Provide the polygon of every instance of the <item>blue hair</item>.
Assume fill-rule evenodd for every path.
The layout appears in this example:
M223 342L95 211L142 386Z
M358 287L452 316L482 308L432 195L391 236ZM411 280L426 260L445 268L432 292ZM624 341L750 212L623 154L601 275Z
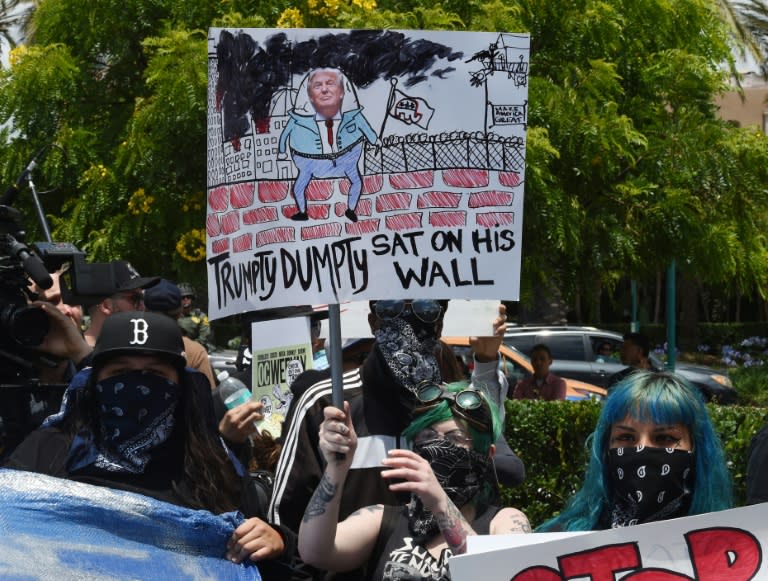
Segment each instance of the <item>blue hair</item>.
M612 389L599 417L596 428L586 441L590 456L582 488L572 497L559 515L547 521L537 528L537 532L556 531L586 531L599 529L601 517L610 509L612 501L605 466L612 425L630 415L634 420L666 424L683 424L689 429L692 443L695 463L695 477L689 515L718 511L732 507L732 484L721 443L714 430L701 394L683 378L672 373L636 371Z

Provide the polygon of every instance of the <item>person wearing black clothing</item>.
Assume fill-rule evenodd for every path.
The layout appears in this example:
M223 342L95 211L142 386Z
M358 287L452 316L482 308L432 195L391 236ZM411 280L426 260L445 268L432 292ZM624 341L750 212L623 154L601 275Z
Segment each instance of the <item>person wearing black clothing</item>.
M528 519L519 510L495 506L495 484L487 477L501 428L500 418L494 405L489 402L482 391L463 382L441 385L425 385L415 393L419 403L412 421L402 435L412 446L412 450L394 449L383 459L381 476L391 488L411 495L406 506L373 505L357 511L339 523L337 512L357 443L353 422L347 413L332 407L324 409L325 418L319 434L320 446L326 460L325 472L304 514L299 535L299 549L304 561L335 571L350 571L367 565L365 579L380 581L415 579L423 581L450 581L449 560L452 555L466 553L468 536L478 534L530 533Z
M43 473L62 478L139 493L180 506L209 511L216 514L239 510L248 518L235 531L227 547L222 547L222 555L238 563L248 557L270 567L280 560L285 571L293 556L295 536L288 530L265 523L265 506L256 501L248 482L248 476L220 442L208 382L200 372L186 368L181 332L175 321L159 313L127 312L114 314L106 320L92 356L93 366L77 374L65 393L60 413L50 417L17 447L4 467Z
M608 385L609 389L623 380L629 375L637 370L646 370L661 371L653 368L649 358L650 352L650 340L645 335L635 332L631 332L624 335L624 340L620 352L621 362L628 367L614 374L609 378Z
M380 477L381 462L389 450L407 447L400 435L411 420L412 413L418 402L415 393L417 386L424 382L441 383L442 379L435 355L435 350L448 301L372 301L369 319L376 339L373 349L361 367L345 373L343 377L344 398L350 403L350 414L359 443L347 479L340 505L339 518L344 519L357 509L374 504L402 505L407 499L392 492ZM307 389L295 404L295 415L288 431L283 433L283 448L277 465L273 495L269 515L271 521L297 531L306 507L322 476L325 464L318 446L318 431L324 417L323 409L331 404L331 380L324 380ZM523 464L500 436L491 474L508 487L522 483L525 474ZM495 360L487 364L493 369L488 382L498 382L497 365ZM497 393L487 395L494 402L506 399Z

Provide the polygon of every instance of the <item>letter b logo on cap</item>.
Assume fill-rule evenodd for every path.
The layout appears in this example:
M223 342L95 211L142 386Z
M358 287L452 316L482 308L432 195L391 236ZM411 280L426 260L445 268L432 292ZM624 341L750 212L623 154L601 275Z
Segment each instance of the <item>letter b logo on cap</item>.
M148 335L148 322L143 319L130 319L131 323L133 323L133 340L130 341L129 345L142 345L146 344L149 338Z

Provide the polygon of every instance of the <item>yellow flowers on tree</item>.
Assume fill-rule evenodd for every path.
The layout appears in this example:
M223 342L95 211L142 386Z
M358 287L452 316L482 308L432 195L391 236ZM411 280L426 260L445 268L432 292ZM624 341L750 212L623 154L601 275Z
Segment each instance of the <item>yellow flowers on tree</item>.
M531 32L523 283L524 297L540 296L543 280L556 287L571 310L596 323L601 299L612 298L617 282L632 276L653 284L656 273L674 256L683 277L730 292L768 296L766 191L768 155L765 139L717 120L712 97L726 86L730 39L718 3L707 0L573 0L445 1L407 0L39 0L33 3L25 43L11 51L8 69L0 71L0 178L9 185L39 147L55 141L67 153L45 159L35 177L39 189L50 191L42 200L57 239L73 242L88 252L91 260L130 259L141 271L189 281L205 278L207 31L210 26L243 27L394 28ZM38 239L29 198L22 195L16 205L26 214L30 240Z

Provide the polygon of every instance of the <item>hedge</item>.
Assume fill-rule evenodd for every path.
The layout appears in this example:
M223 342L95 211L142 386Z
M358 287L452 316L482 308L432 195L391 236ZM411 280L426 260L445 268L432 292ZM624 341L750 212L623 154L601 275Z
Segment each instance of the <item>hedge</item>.
M738 343L745 338L765 335L766 322L743 322L741 323L699 323L697 326L699 342L714 347ZM667 328L665 324L643 323L640 332L649 337L652 346L665 344L667 340ZM612 330L619 333L624 334L630 331L630 323L611 324L607 323L599 325L601 329Z
M594 429L602 404L595 402L554 402L530 400L509 400L506 405L506 438L511 447L525 463L526 481L514 489L503 488L502 493L505 505L518 508L526 514L534 527L558 513L567 500L580 485L587 459L586 438ZM710 415L723 444L734 481L736 506L744 505L747 452L751 437L768 421L768 408L737 406L722 406L707 404Z

